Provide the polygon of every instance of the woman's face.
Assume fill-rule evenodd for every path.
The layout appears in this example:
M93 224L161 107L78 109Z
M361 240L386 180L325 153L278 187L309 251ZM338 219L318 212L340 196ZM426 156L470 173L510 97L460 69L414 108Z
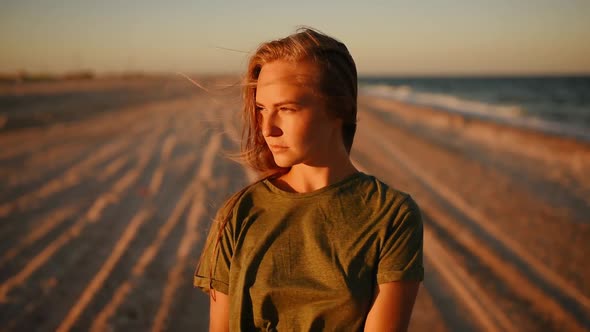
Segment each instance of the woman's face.
M256 93L256 109L258 113L262 134L273 155L275 163L281 167L289 167L299 164L306 164L312 166L320 166L334 154L338 144L343 145L340 132L341 120L329 116L320 98L313 93L316 89L318 72L313 64L308 62L296 62L276 61L263 65L258 78Z

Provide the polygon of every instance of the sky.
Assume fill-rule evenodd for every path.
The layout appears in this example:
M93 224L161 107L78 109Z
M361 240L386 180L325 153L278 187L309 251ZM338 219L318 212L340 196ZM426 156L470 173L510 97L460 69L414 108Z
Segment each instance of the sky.
M55 0L51 1L1 0L0 5L0 72L28 71L33 72L56 73L88 69L99 73L129 71L202 73L244 73L248 57L262 42L287 36L301 25L311 26L344 42L355 60L360 75L488 75L521 74L590 74L590 0L543 0L399 1L228 1L173 0L165 1L140 0L117 1Z

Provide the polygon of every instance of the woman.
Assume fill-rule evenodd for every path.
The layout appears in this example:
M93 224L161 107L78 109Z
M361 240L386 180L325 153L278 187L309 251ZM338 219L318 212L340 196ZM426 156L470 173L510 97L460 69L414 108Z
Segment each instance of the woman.
M194 285L210 294L210 327L212 331L242 330L291 331L327 330L406 331L420 283L423 279L422 250L422 222L418 206L408 194L388 186L374 177L356 170L349 156L356 128L357 76L354 62L344 43L311 29L305 28L285 38L262 44L250 60L243 92L245 123L243 153L248 164L259 172L261 179L234 194L219 211L209 235L194 277Z

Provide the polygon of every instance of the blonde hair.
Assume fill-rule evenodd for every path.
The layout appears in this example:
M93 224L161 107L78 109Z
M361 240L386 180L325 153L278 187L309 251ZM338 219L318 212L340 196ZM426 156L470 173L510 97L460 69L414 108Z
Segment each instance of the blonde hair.
M265 64L280 60L291 62L309 61L318 69L316 90L319 97L324 101L324 105L329 114L342 120L342 138L347 152L350 153L356 130L357 104L357 75L356 66L352 57L346 46L341 42L310 27L299 27L295 33L284 38L262 43L250 58L246 74L243 78L242 91L243 107L242 114L243 118L242 141L240 159L248 166L258 172L260 179L234 194L227 200L214 221L218 228L217 236L211 258L210 281L213 273L215 252L226 224L233 217L233 209L241 196L253 185L265 179L287 172L290 169L280 167L275 163L271 152L266 143L262 134L260 121L256 111L256 90L258 77L262 68ZM213 239L208 239L207 244Z
M341 42L316 30L306 27L298 28L296 33L281 39L271 41L261 44L249 60L248 69L244 79L242 94L244 103L243 108L243 115L244 125L242 135L242 153L246 164L263 176L286 171L276 165L260 129L260 123L255 111L256 103L256 86L259 74L263 66L268 63L279 60L293 62L308 61L314 64L318 70L317 92L319 96L325 101L325 105L329 113L343 121L342 136L346 150L350 153L356 129L357 99L357 75L355 63L346 46Z

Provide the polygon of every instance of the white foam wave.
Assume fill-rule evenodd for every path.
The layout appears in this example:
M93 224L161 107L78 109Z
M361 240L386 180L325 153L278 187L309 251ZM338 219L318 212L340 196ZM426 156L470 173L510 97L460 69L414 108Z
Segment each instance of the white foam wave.
M510 118L522 116L526 111L520 106L516 105L496 105L478 101L463 99L453 95L437 93L421 92L414 91L411 87L404 85L399 86L379 85L370 85L362 88L362 91L367 94L390 98L404 102L421 105L442 108L449 111L463 113L484 115L487 117L495 117Z
M367 85L359 87L360 92L368 95L377 96L417 105L428 106L452 113L457 113L468 117L496 122L512 126L530 129L556 135L570 137L590 142L590 134L584 128L545 120L526 113L525 109L518 105L498 105L477 101L464 99L453 95L446 94L414 91L411 87L406 85L394 86L382 84L376 84L374 85Z

